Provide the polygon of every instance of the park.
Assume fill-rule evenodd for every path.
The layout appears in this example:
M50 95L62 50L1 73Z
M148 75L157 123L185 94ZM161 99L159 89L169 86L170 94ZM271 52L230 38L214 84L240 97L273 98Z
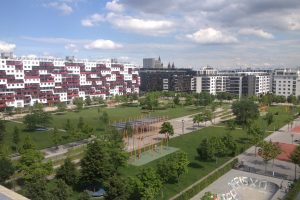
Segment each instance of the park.
M191 104L186 101L189 97L183 95L179 98L167 98L151 93L146 95L138 105L117 104L110 107L99 105L83 108L67 109L62 112L52 112L45 115L38 106L26 116L36 113L41 117L49 117L50 121L42 125L38 124L31 129L25 117L15 118L8 116L2 121L5 125L5 133L1 142L3 154L16 156L12 164L18 166L23 162L23 166L12 175L13 180L20 178L26 183L32 181L32 177L38 176L41 182L47 179L52 179L45 191L53 191L61 179L65 181L67 187L73 191L71 195L73 199L83 198L85 189L94 190L105 189L107 199L112 199L113 195L124 196L124 199L170 199L214 170L222 166L253 145L257 145L261 140L291 121L297 114L297 108L291 105L275 106L259 103L255 103L251 100L234 100L244 104L225 103L207 94L195 95ZM47 163L54 168L44 173L42 177L36 174L27 174L27 167L23 158L41 150L50 149L59 153L60 147L77 142L81 145L67 149L67 153L57 156L47 156ZM28 195L28 187L18 186L18 181L9 182L12 188L17 188L23 194ZM67 181L65 171L68 166L77 179L72 182ZM247 107L248 111L257 109L257 113L250 113L246 115L242 113L243 107ZM91 161L101 158L97 164L98 168L90 169ZM143 101L148 98L154 100L154 104L148 104ZM152 185L151 194L146 190L150 188L147 184ZM42 163L45 155L36 160ZM33 181L28 185L35 186L37 182ZM84 177L92 181L84 183ZM113 159L103 155L114 155ZM46 167L29 166L38 169ZM31 143L35 148L28 147ZM127 191L134 191L131 195ZM88 141L83 144L79 141ZM113 194L116 189L119 193ZM142 181L148 180L149 184ZM94 170L95 174L89 172ZM113 167L108 163L113 163ZM24 143L26 147L24 151Z

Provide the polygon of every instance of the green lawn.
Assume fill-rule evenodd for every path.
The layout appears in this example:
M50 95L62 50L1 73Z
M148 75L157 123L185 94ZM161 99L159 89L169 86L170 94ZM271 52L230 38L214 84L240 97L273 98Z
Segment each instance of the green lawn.
M98 108L92 108L83 110L79 112L68 112L63 115L53 115L53 125L63 129L67 119L69 119L75 125L77 124L79 117L83 117L85 121L89 123L93 127L97 127L101 126L99 118L102 114L103 110L107 112L110 120L112 123L117 121L133 119L140 118L147 115L158 116L166 116L170 118L174 118L195 113L200 111L200 109L193 106L183 107L177 106L179 107L164 109L166 110L156 110L149 112L138 107L128 107L106 108L99 108L101 113L98 113Z
M188 156L190 162L188 174L182 176L179 184L168 184L164 186L163 191L163 198L159 196L159 199L167 199L173 196L195 182L203 177L213 170L221 165L230 159L230 157L220 158L217 163L213 162L203 162L198 159L196 150L202 140L206 137L218 136L222 136L226 134L227 130L222 127L208 127L198 131L178 137L171 139L169 143L170 146L178 148L186 152ZM245 130L240 129L235 130L230 132L230 133L235 139L238 143L240 149L244 150L251 146L247 135ZM272 112L280 112L275 117L274 123L270 125L269 130L274 124L280 127L284 125L290 114L285 112L281 107L271 107L270 110ZM158 162L164 159L168 156L158 159L140 167L130 165L120 171L125 175L134 175L138 173L140 169L147 167L155 167ZM266 132L265 136L267 136L271 132Z
M224 163L230 159L229 157L223 158L218 159L218 163L212 162L204 162L199 160L196 149L199 145L202 139L206 137L218 136L222 136L226 133L222 127L208 127L195 132L171 139L169 143L169 146L178 148L184 151L188 154L188 158L190 162L188 173L182 176L179 184L168 184L164 186L163 191L164 198L158 198L161 199L167 199L179 192L209 173L211 171ZM125 168L121 170L121 173L125 175L134 175L138 173L140 169L148 167L155 167L158 162L168 157L167 155L166 157L158 159L140 167L129 165ZM231 132L235 139L239 141L245 136L242 130L239 129ZM246 145L241 143L240 143L240 145Z
M94 128L96 136L102 134L104 125L100 123L99 117L103 111L107 112L112 123L118 121L131 119L147 115L160 116L167 116L170 118L174 118L195 113L200 112L201 109L193 106L184 107L178 106L179 107L164 109L166 110L157 110L149 112L144 111L137 107L128 107L106 108L100 108L100 113L98 113L98 108L85 109L79 112L69 111L62 115L53 114L53 119L50 127L55 127L64 129L66 122L69 118L74 127L77 127L78 120L80 116L83 117L85 123L87 123ZM19 128L20 132L21 144L26 136L29 135L32 139L38 149L41 149L53 146L54 145L51 138L51 131L26 131L24 125L19 123L7 121L6 124L6 132L4 140L5 149L11 154L12 139L12 135L15 125ZM68 143L73 141L76 139L68 139L60 142L60 144ZM60 132L61 136L68 134L66 132Z

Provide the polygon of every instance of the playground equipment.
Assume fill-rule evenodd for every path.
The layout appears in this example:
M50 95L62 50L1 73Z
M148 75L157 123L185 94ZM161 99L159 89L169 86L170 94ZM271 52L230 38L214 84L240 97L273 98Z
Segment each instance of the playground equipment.
M163 122L167 120L167 117L161 117L153 116L147 115L149 116L142 116L124 121L116 122L111 125L122 132L123 138L124 143L126 144L127 148L131 155L135 159L140 159L143 151L149 151L154 153L160 151L162 151L162 147L165 142L167 138L163 138L160 142L157 141L160 127ZM160 148L156 145L160 143Z

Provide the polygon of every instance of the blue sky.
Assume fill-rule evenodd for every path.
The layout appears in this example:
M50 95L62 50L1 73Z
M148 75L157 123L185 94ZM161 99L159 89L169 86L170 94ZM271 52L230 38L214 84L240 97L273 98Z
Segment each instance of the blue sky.
M1 2L0 23L0 51L12 51L18 56L64 57L68 55L74 55L79 58L115 58L141 65L143 57L161 57L165 65L169 62L174 62L177 67L202 67L208 65L219 68L240 67L293 67L300 66L300 0L205 0L201 1L189 0L116 0L105 1L100 0L4 0Z

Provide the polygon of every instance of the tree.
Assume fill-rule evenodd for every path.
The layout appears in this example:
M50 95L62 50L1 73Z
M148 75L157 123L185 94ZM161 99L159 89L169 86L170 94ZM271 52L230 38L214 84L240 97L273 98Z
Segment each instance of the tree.
M54 128L51 135L52 137L52 141L56 148L57 149L58 149L58 145L61 141L61 138L58 134L58 130L55 126Z
M70 186L75 186L77 182L79 174L74 163L69 159L71 158L67 158L64 160L64 164L58 169L56 173L56 177L57 179L61 179L67 184Z
M13 138L12 139L15 151L16 150L18 149L18 146L20 142L20 137L19 130L17 126L14 126Z
M83 98L81 97L77 97L73 99L73 104L76 106L77 110L81 110L83 108L84 102Z
M101 115L100 120L104 123L102 124L108 125L109 121L109 117L107 112L105 110L102 114L102 117Z
M72 125L70 119L67 119L65 126L65 130L69 131L70 130L72 129Z
M268 141L262 141L260 144L259 154L262 158L265 164L265 174L267 170L267 165L268 161L269 161L276 158L281 152L280 148L275 144L271 142L273 141L266 142Z
M226 121L226 129L230 131L235 130L236 126L236 125L235 121L231 119L231 120Z
M265 131L258 123L252 123L248 128L247 133L251 138L252 142L255 146L255 157L257 153L257 147L259 143L263 138Z
M41 178L37 179L33 179L32 181L29 181L25 182L24 190L25 196L32 200L41 200L50 199L50 195L48 191L47 190L47 183L45 179L40 179Z
M185 98L185 104L186 106L194 104L193 103L193 96L188 94L187 94Z
M129 193L130 187L129 182L126 178L115 174L106 182L104 183L104 187L106 192L105 199L110 200L117 200L115 199L122 200L126 200L131 198L129 198L130 194L130 191Z
M233 136L228 133L226 133L226 135L222 137L222 141L224 144L227 150L227 154L231 156L235 156L237 152L238 148L237 144L234 139Z
M24 140L24 142L22 146L22 149L20 150L25 151L29 149L35 149L35 146L32 141L31 137L27 135Z
M15 169L12 163L8 158L1 156L0 159L0 184L3 184L8 178L14 174L15 170Z
M90 97L91 96L87 96L85 99L85 104L89 106L90 104L91 106L92 101Z
M40 126L45 127L49 125L52 119L52 115L46 112L45 113L42 109L40 110L35 110L30 114L26 115L24 118L24 124L25 124L27 129L30 130L34 130L38 127Z
M297 165L300 166L300 146L297 146L295 150L291 153L290 158L293 163L294 163L295 167L295 179L297 178L296 175Z
M165 138L167 142L167 145L169 140L169 135L172 135L170 136L174 135L174 131L173 127L170 122L164 122L161 126L159 133L161 134L165 134Z
M274 118L274 117L273 113L269 112L268 112L265 117L264 119L266 120L268 127L272 122L273 124Z
M220 157L221 157L225 155L226 148L224 143L220 137L216 137L214 136L210 138L210 142L211 146L215 147L213 149L215 150L214 154L214 158L215 158L217 164L217 158Z
M109 178L113 173L113 168L110 162L110 156L108 152L107 145L104 141L95 140L88 144L86 153L80 163L81 167L81 179L84 184L87 188L91 188L94 190L98 187L102 185L104 181L108 180Z
M145 108L149 110L153 110L156 106L157 108L159 104L158 99L158 95L155 93L152 92L147 94L144 102L145 106Z
M80 130L82 130L84 126L84 120L82 116L80 116L78 121L77 128Z
M201 123L204 121L204 116L201 114L196 114L198 115L194 115L193 119L193 123L197 123L199 128L200 124Z
M162 181L166 183L180 182L179 181L179 179L182 174L187 173L188 169L189 159L188 161L187 154L184 152L181 151L171 155L168 159L161 161L157 166L157 172L161 178Z
M208 141L210 140L206 138L202 140L201 143L197 149L198 154L200 159L207 160L212 160L214 159L215 151L216 151L214 146L212 146L210 141Z
M196 100L195 101L195 105L198 106L206 106L210 104L214 101L214 96L210 94L207 92L202 92L200 93L196 93L195 96Z
M173 98L173 102L175 105L179 105L180 102L179 95L177 95Z
M2 143L4 139L5 133L6 128L4 120L0 120L0 143Z
M43 162L44 158L43 154L39 151L34 149L27 149L21 152L21 157L19 161L18 168L20 169L24 176L23 177L26 182L31 182L37 179L45 179L52 171L52 163L50 162Z
M206 121L211 121L212 123L212 119L213 115L212 111L211 111L207 109L203 112L203 115L205 123L206 125Z
M57 104L57 109L59 112L63 112L66 111L67 106L66 103L62 102L61 102Z
M136 185L137 185L137 195L140 197L137 199L146 200L155 200L158 194L162 187L162 181L161 181L159 176L153 168L143 168L137 176L138 182Z
M242 99L242 100L234 102L232 105L232 111L233 113L236 117L236 121L240 124L244 126L245 126L250 123L251 120L256 119L259 115L259 113L257 105L252 101L248 99Z
M52 184L53 184L51 188L48 189L48 191L50 195L50 199L53 200L64 200L71 199L73 191L72 190L62 179L56 179L58 180L54 180Z

